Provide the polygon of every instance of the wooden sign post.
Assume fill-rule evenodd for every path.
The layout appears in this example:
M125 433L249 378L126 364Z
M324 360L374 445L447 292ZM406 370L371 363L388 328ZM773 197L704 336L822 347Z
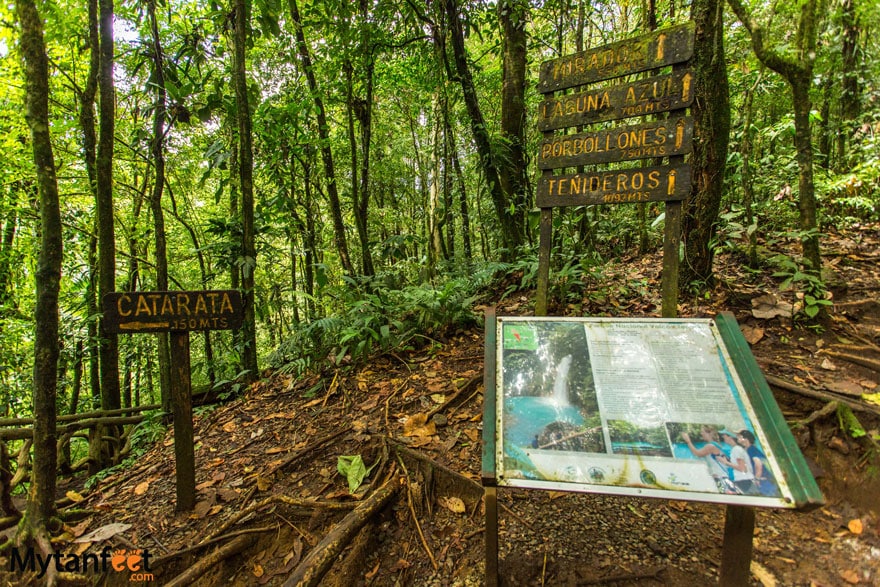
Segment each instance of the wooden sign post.
M539 261L535 310L537 316L547 316L553 208L563 206L664 202L666 207L663 272L663 317L675 317L677 312L678 254L680 239L681 203L689 195L691 187L691 167L683 162L684 155L692 150L693 120L683 114L695 98L694 73L686 66L693 53L695 24L687 23L542 63L538 90L545 96L538 109L538 127L544 134L539 157L542 174L537 184L536 203L541 210ZM582 171L582 167L648 159L661 162L665 157L667 164L648 167L619 167ZM583 127L599 123L646 116L658 118L636 124L581 132ZM578 134L554 134L570 127L578 127ZM614 84L596 87L590 84L614 79ZM648 78L632 79L624 77L649 72ZM563 168L577 168L577 173L554 173ZM671 67L671 72L658 74L658 69Z
M195 506L195 467L189 331L205 330L239 329L243 321L243 301L240 292L233 290L211 290L207 291L165 291L113 292L102 299L103 327L106 332L127 334L169 332L171 351L171 393L176 475L176 511L189 511Z

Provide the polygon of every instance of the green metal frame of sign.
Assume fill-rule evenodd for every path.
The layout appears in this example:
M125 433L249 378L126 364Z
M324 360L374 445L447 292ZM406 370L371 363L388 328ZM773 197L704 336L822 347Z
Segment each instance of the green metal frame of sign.
M547 93L638 72L650 70L689 60L693 53L695 26L692 21L684 24L658 30L648 34L551 60L542 63L537 90L542 93Z
M737 323L732 314L725 312L716 317L715 322L728 350L732 362L747 395L760 421L772 450L785 468L785 474L797 508L803 510L811 510L824 504L824 498L800 450L797 445L765 379Z

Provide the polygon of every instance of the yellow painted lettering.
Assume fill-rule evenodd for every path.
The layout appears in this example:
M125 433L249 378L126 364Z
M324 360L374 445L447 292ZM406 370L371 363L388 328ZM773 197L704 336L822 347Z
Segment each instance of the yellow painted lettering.
M189 306L190 299L187 294L181 293L177 295L177 315L190 315L191 313Z
M123 310L123 303L129 304L131 302L131 298L127 295L121 295L117 301L117 311L120 316L126 317L131 315L132 311L129 309Z

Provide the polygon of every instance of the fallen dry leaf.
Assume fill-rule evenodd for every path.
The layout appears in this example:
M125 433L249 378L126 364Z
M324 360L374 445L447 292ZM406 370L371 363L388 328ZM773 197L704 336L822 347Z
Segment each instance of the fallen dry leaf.
M137 485L134 489L134 494L140 496L145 494L149 488L150 482L148 481L144 481Z
M440 505L454 513L462 514L466 512L466 507L464 503L460 498L453 496L449 497L441 497L437 500Z
M860 578L857 572L848 568L847 570L841 571L840 574L841 578L848 583L855 585L860 583Z
M864 390L859 384L854 381L848 380L839 380L826 383L826 387L831 391L848 395L861 396Z
M762 319L771 319L777 317L791 317L793 310L792 304L778 300L773 294L766 294L752 299L752 314L755 318Z
M86 499L82 495L72 490L68 490L65 494L72 502L78 503L83 501Z
M753 576L760 581L763 587L777 587L778 582L775 576L765 567L755 560L751 561L750 569Z
M764 338L764 329L759 327L755 327L747 325L741 325L740 329L743 335L747 342L751 345L755 344Z
M822 369L831 371L835 371L839 368L829 359L825 357L820 366Z
M426 413L418 413L408 417L404 425L404 436L412 436L425 437L434 435L436 432L436 424L432 421L428 421Z
M101 542L114 536L131 528L132 524L120 523L111 523L100 527L84 536L77 538L74 542L78 543L87 542Z

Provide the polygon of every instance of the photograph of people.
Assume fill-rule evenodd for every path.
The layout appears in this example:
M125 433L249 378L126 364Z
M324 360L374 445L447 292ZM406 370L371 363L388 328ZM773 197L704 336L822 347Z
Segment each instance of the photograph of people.
M721 464L731 468L731 476L734 484L740 493L748 495L756 495L758 494L753 467L751 460L745 448L738 443L737 439L737 435L725 429L719 432L722 439L730 448L730 457L723 456L718 459Z
M744 429L739 432L737 439L738 444L744 448L749 456L753 471L758 492L762 495L769 496L779 496L779 491L772 472L767 464L767 457L756 445L756 439L754 434L750 430Z
M710 425L701 425L700 434L704 444L698 448L687 432L682 432L681 437L694 457L701 458L706 462L709 471L720 491L726 493L733 491L730 481L730 470L719 461L721 457L728 458L728 453L721 444L717 428Z

